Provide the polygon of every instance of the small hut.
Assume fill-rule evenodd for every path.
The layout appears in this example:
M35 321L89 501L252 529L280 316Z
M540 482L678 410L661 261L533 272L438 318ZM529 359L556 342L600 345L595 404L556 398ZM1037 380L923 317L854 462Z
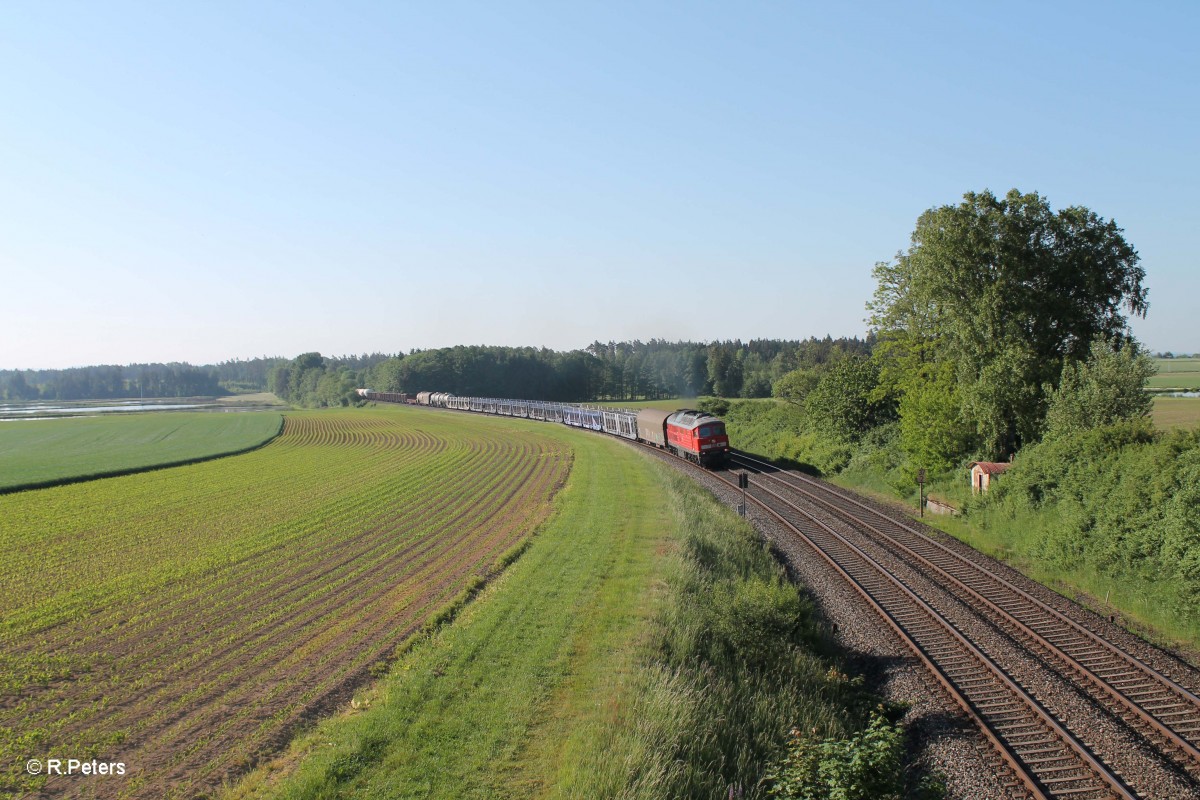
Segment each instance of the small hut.
M974 462L971 466L970 473L973 493L987 492L991 482L995 477L1011 467L1011 463L1005 462Z

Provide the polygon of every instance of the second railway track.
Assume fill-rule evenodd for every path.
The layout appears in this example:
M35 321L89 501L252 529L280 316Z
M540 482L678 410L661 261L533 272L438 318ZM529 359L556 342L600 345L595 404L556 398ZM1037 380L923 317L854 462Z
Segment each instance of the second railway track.
M1071 675L1098 700L1194 777L1200 774L1200 697L1175 680L1010 582L928 536L911 525L807 476L781 471L766 462L737 453L733 462L756 473L760 480L779 486L823 507L943 585L982 618Z
M1194 776L1200 769L1187 724L1179 724L1179 717L1154 717L1155 710L1168 714L1166 702L1195 704L1191 690L1108 642L1080 647L1095 634L1016 586L989 573L911 527L820 483L736 454L735 463L754 473L750 499L817 552L884 620L928 669L957 706L972 719L992 748L998 771L1011 776L1006 785L1014 797L1078 799L1200 796ZM1131 777L1088 742L1087 732L1072 731L1069 716L1047 707L1038 697L1041 686L1030 685L981 646L932 600L864 548L811 513L814 502L855 528L875 528L861 534L954 594L956 599L1041 661L1071 675L1087 697L1130 728L1156 752L1175 779ZM1074 639L1049 626L1048 619L1077 633ZM878 530L891 524L904 533L893 538ZM1114 652L1119 662L1097 661L1098 654ZM1149 701L1151 686L1156 693L1171 692L1157 702ZM717 473L711 476L732 487L733 483ZM1012 586L1010 597L1000 593L1005 585ZM822 491L837 498L817 500Z

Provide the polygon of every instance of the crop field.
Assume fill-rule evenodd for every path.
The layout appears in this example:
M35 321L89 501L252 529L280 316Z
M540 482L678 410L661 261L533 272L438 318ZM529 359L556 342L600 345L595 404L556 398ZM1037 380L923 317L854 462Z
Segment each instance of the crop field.
M1200 389L1200 358L1178 358L1174 359L1155 359L1155 364L1158 369L1158 373L1147 380L1147 387L1161 389L1167 388L1186 389Z
M282 422L281 414L254 412L226 413L185 412L181 413L145 413L17 421L0 424L0 491L28 485L70 481L97 475L117 473L194 460L245 450L265 442L279 432Z
M192 797L210 792L285 742L298 725L337 705L368 675L381 671L394 649L541 524L572 465L571 449L561 441L537 433L537 424L391 408L287 414L282 435L264 447L244 455L164 470L0 496L0 797L38 789L54 797ZM128 774L119 780L31 779L22 772L26 758L56 756L126 762Z
M1162 429L1184 428L1189 429L1200 428L1200 397L1155 397L1153 403L1152 417L1156 426Z

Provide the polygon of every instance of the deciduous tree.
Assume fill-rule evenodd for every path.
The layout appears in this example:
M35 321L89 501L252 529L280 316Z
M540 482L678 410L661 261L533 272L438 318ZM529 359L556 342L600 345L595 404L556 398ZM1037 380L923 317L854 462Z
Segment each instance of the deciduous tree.
M965 195L962 204L931 209L920 216L908 250L873 271L879 286L869 308L871 324L880 337L881 382L885 391L900 397L920 365L952 363L964 419L973 426L984 450L1000 457L1036 437L1047 409L1044 386L1057 387L1063 364L1085 360L1091 342L1098 337L1120 342L1129 336L1125 312L1144 316L1149 305L1138 254L1124 239L1121 228L1084 207L1073 206L1054 213L1042 196L1011 191L1002 199L987 191Z

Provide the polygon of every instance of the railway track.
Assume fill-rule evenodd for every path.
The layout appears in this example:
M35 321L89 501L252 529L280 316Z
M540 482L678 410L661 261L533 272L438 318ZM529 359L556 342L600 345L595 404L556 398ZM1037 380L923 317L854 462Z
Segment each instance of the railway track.
M842 518L861 533L943 585L976 614L1072 678L1098 702L1138 732L1177 765L1194 777L1200 774L1200 697L1176 681L1015 585L905 523L841 491L803 475L782 471L766 462L738 453L733 462L753 472L763 481L794 493Z
M1139 797L1122 780L1057 721L1042 705L989 656L973 644L948 619L887 570L882 564L830 527L772 490L759 486L752 499L771 516L802 539L855 589L926 667L964 713L975 723L995 753L997 770L1010 776L1004 785L1016 796L1086 800ZM734 487L733 483L717 473L714 477Z
M1164 667L1156 669L1016 585L906 523L834 487L735 452L734 462L753 475L748 499L813 551L883 619L987 740L1005 790L1014 797L1087 800L1200 796L1200 698ZM687 463L690 468L737 491L735 484L726 477ZM1089 724L1109 727L1112 720L1126 733L1100 735ZM1080 722L1063 692L1084 704ZM1050 684L1029 671L1051 675ZM1154 755L1130 757L1132 749ZM661 449L637 442L664 457Z

